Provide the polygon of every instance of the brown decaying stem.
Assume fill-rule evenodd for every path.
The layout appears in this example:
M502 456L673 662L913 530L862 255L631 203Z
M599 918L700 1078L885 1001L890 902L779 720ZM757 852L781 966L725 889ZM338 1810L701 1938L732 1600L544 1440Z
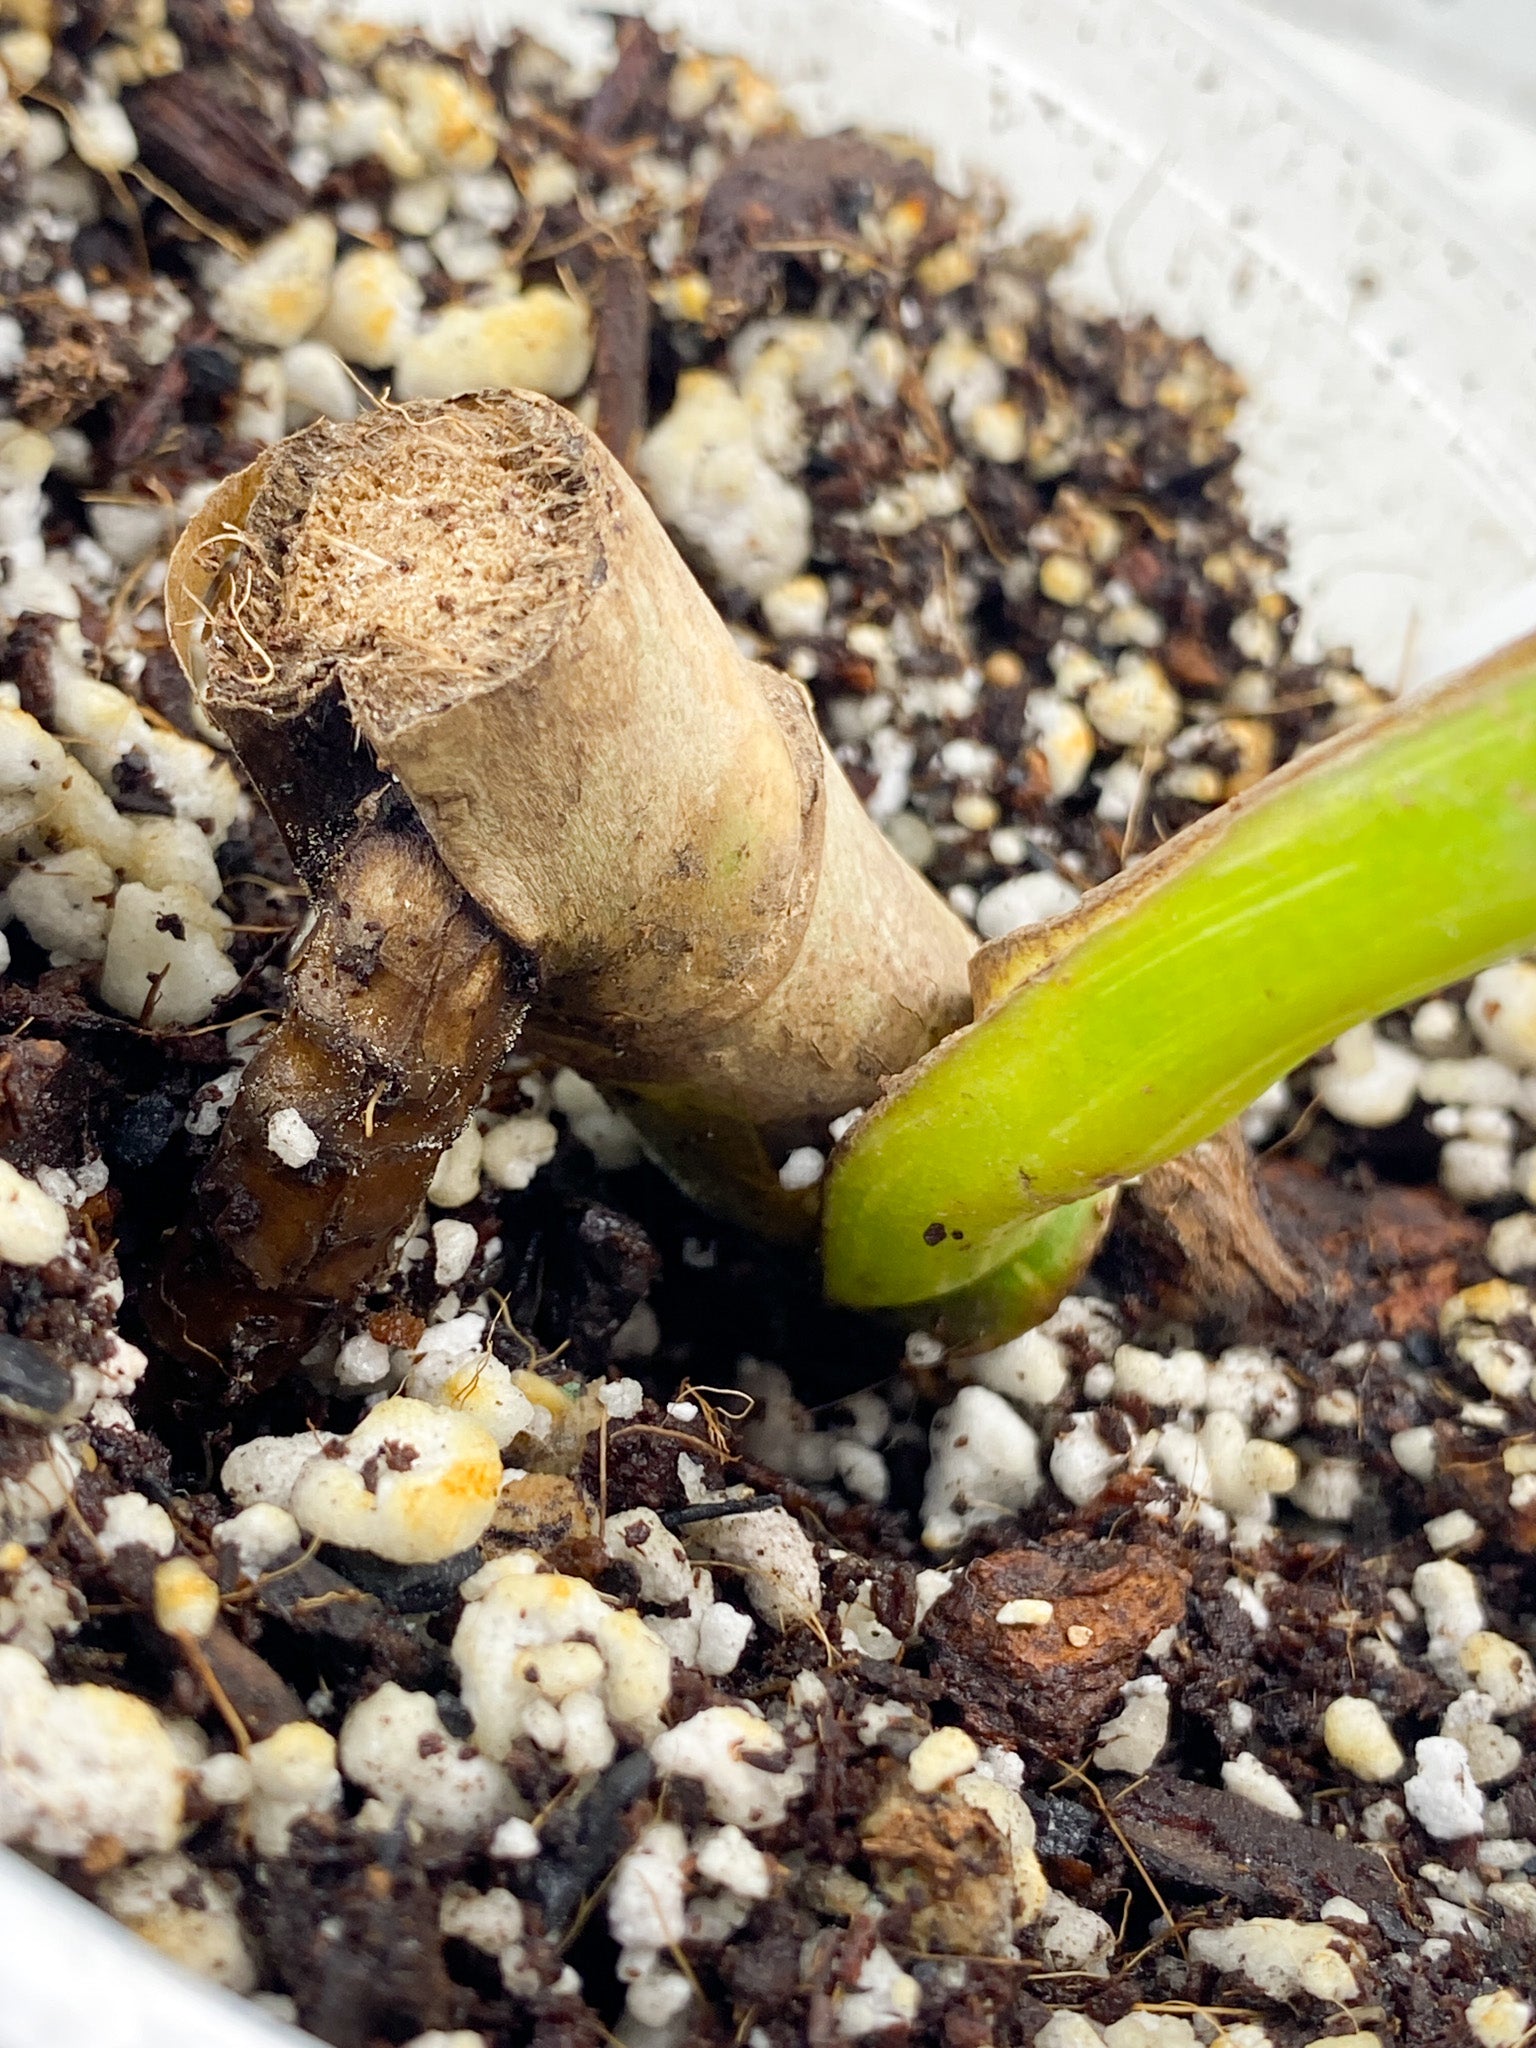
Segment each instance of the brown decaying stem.
M342 1298L373 1270L383 1243L414 1213L423 1165L430 1176L445 1126L453 1136L514 1035L526 1003L512 985L511 951L452 885L403 804L394 818L369 820L337 861L293 977L291 1010L252 1062L226 1123L226 1151L240 1158L230 1200L255 1194L265 1215L254 1230L227 1216L224 1237L259 1283ZM270 1117L296 1105L321 1143L316 1161L298 1173L282 1164L267 1142ZM228 1158L215 1167L204 1193L220 1187Z
M350 1300L384 1262L415 1215L441 1149L457 1132L513 1038L526 1006L518 958L446 874L408 804L384 791L366 800L315 898L315 922L293 976L289 1010L250 1064L186 1224L172 1243L153 1316L157 1334L171 1349L216 1354L242 1384L259 1386L293 1364L336 1304ZM283 1163L268 1142L272 1116L296 1108L320 1144L315 1160L298 1170Z
M806 1231L814 1199L781 1191L772 1165L792 1144L814 1140L969 1015L967 930L874 828L824 746L801 686L745 659L618 461L566 410L538 396L508 393L373 412L348 426L319 422L223 485L182 536L167 585L173 639L204 709L228 734L267 800L316 902L285 1019L251 1064L162 1283L161 1335L181 1350L213 1351L255 1383L294 1359L324 1313L373 1278L420 1204L437 1152L453 1138L536 994L526 1036L621 1097L653 1147L686 1186L776 1235ZM311 1166L289 1168L268 1147L270 1116L295 1107L321 1142Z
M1320 1307L1328 1294L1323 1264L1303 1247L1294 1252L1281 1246L1266 1214L1251 1154L1239 1126L1232 1122L1204 1142L1143 1176L1132 1192L1133 1208L1142 1212L1154 1237L1166 1243L1176 1256L1183 1283L1201 1320L1235 1334L1250 1327L1254 1318L1278 1311L1289 1316L1308 1298Z
M249 764L314 887L369 777L396 776L453 878L539 973L526 1037L618 1094L683 1183L782 1235L807 1226L811 1204L784 1198L769 1163L858 1105L968 1015L969 933L870 822L822 743L804 690L781 674L746 660L620 464L567 410L539 396L506 393L376 411L347 426L318 422L221 488L182 539L169 584L173 634L203 704Z

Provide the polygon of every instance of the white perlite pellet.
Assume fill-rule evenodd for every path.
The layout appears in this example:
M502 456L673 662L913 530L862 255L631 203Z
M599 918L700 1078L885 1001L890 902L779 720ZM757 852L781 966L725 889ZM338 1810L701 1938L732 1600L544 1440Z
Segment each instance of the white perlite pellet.
M503 1475L499 1448L491 1433L467 1416L399 1395L377 1405L338 1447L339 1455L311 1455L295 1475L286 1504L307 1533L346 1548L366 1550L397 1563L432 1563L456 1554L479 1541L493 1514Z
M909 2026L920 2010L922 1994L918 1980L902 1970L885 1946L877 1945L862 1965L852 1991L845 1993L836 2009L836 2030L843 2039L859 2039L867 2035Z
M1405 1783L1404 1795L1409 1811L1429 1835L1441 1840L1454 1840L1483 1833L1485 1824L1485 1799L1470 1773L1468 1753L1460 1741L1444 1737L1428 1737L1415 1744L1416 1771Z
M298 1171L319 1156L320 1140L298 1110L289 1107L276 1112L269 1118L266 1137L268 1149L284 1164Z
M1467 2004L1466 2015L1469 2031L1480 2048L1521 2048L1529 2040L1533 2014L1532 2003L1513 1989L1501 1987L1495 1991L1475 1997Z
M671 1659L667 1647L634 1610L610 1608L586 1581L539 1571L531 1553L512 1553L481 1568L461 1589L465 1607L451 1646L464 1701L474 1721L477 1748L500 1760L524 1734L563 1759L570 1770L604 1768L615 1752L614 1726L642 1739L655 1731L670 1688Z
M1133 2012L1106 2028L1103 2037L1107 2048L1201 2048L1201 2039L1188 2020L1173 2014L1153 2012Z
M1117 1349L1113 1363L1115 1394L1136 1396L1154 1406L1172 1410L1204 1406L1207 1393L1208 1361L1200 1352L1179 1349L1166 1358L1162 1354L1124 1344Z
M1423 1613L1429 1639L1427 1653L1430 1664L1445 1682L1459 1687L1464 1677L1459 1656L1463 1643L1485 1627L1485 1616L1476 1580L1465 1566L1447 1557L1418 1567L1412 1582L1412 1596Z
M521 1434L542 1440L551 1427L548 1411L531 1401L515 1382L510 1368L489 1348L486 1316L472 1310L430 1326L418 1341L402 1391L415 1399L462 1414L488 1432L499 1448L504 1450ZM433 1242L439 1244L439 1225L434 1227ZM469 1225L453 1224L455 1230L471 1229Z
M529 1114L504 1119L489 1126L483 1136L479 1170L496 1186L513 1192L527 1187L540 1169L553 1158L558 1142L558 1132L554 1124L541 1115Z
M1270 1997L1286 2001L1302 1993L1330 2002L1345 2002L1359 1998L1359 1981L1345 1951L1347 1939L1330 1923L1288 1921L1271 1918L1253 1918L1222 1929L1194 1929L1188 1936L1190 1958L1224 1971L1239 1972Z
M512 1861L530 1861L539 1854L542 1846L538 1835L530 1822L520 1817L515 1816L500 1825L495 1831L488 1846L488 1852L491 1856Z
M1336 1762L1366 1783L1383 1783L1395 1778L1402 1769L1406 1758L1383 1714L1373 1701L1365 1698L1342 1697L1331 1702L1325 1712L1323 1726L1325 1746Z
M781 1187L790 1192L803 1190L815 1185L822 1179L825 1169L825 1155L816 1147L804 1146L791 1151L778 1169L778 1177Z
M1469 1205L1495 1201L1509 1193L1513 1185L1513 1162L1508 1142L1470 1137L1453 1137L1442 1147L1439 1164L1440 1183L1456 1200Z
M822 1583L813 1545L798 1521L780 1506L752 1514L726 1517L693 1525L688 1532L693 1554L716 1560L744 1575L744 1590L756 1613L772 1628L781 1632L798 1623L811 1623L820 1612ZM711 1497L697 1482L689 1488L690 1496ZM685 1455L679 1470L692 1462Z
M1518 1737L1490 1722L1481 1722L1465 1728L1456 1736L1466 1749L1474 1783L1483 1788L1504 1784L1518 1771L1524 1761L1524 1752Z
M1293 1434L1301 1421L1302 1409L1299 1391L1284 1365L1261 1346L1237 1346L1226 1349L1208 1370L1206 1404L1208 1411L1234 1412L1252 1434L1279 1441Z
M1494 1718L1507 1718L1523 1714L1536 1705L1536 1667L1526 1649L1491 1630L1479 1630L1467 1638L1460 1646L1460 1662L1473 1686L1491 1702Z
M1120 656L1113 676L1090 685L1084 702L1087 716L1101 737L1116 747L1150 747L1162 745L1177 731L1183 715L1181 702L1159 662L1146 654L1134 653Z
M105 1504L103 1524L98 1540L103 1555L109 1558L127 1548L142 1547L158 1558L169 1558L176 1545L176 1527L165 1509L137 1491L112 1495Z
M610 1515L605 1530L605 1547L610 1558L629 1562L639 1575L641 1600L659 1607L670 1607L688 1598L694 1587L694 1572L680 1540L661 1521L655 1510L644 1507Z
M675 1948L684 1938L685 1863L689 1846L682 1828L671 1821L652 1823L620 1861L609 1889L607 1905L610 1931L623 1948L657 1950Z
M0 1591L0 1640L30 1653L44 1664L53 1656L57 1637L73 1636L81 1626L76 1605L84 1606L75 1590L52 1577L37 1561L29 1557L18 1564L0 1551L0 1569L6 1590Z
M728 379L710 370L687 370L680 376L672 409L650 429L641 446L636 465L660 513L689 545L708 557L721 578L759 597L801 573L810 550L811 508L805 492L775 469L759 447L752 410Z
M980 1753L975 1741L959 1727L947 1727L935 1731L920 1742L908 1758L908 1771L914 1790L923 1793L934 1791L975 1767Z
M1167 1743L1171 1712L1167 1681L1158 1675L1129 1680L1122 1690L1123 1707L1118 1715L1102 1723L1092 1759L1099 1770L1120 1771L1136 1777L1150 1770Z
M1390 1447L1395 1460L1406 1474L1426 1484L1433 1476L1436 1464L1435 1432L1432 1425L1419 1425L1395 1432L1390 1439Z
M1489 1261L1499 1273L1509 1277L1522 1273L1536 1274L1536 1212L1526 1209L1501 1219L1495 1223L1489 1233L1486 1250Z
M1082 1505L1100 1493L1112 1475L1127 1464L1129 1454L1113 1449L1099 1433L1094 1415L1086 1410L1070 1415L1066 1429L1057 1438L1052 1448L1049 1464L1050 1476L1061 1492L1075 1505Z
M974 921L982 937L991 940L1070 911L1080 899L1080 891L1052 870L1032 871L1001 883L981 897L976 906Z
M1457 1509L1427 1521L1423 1526L1424 1534L1432 1550L1438 1555L1444 1555L1476 1541L1481 1534L1480 1525L1465 1510Z
M90 847L75 847L42 856L21 866L9 884L9 909L20 919L35 942L48 951L51 966L99 962L104 956L117 877L104 859Z
M438 1925L443 1934L466 1942L488 1955L499 1957L520 1942L524 1927L523 1907L517 1897L502 1886L481 1892L460 1881L446 1887L439 1910Z
M1452 1106L1453 1112L1442 1128L1439 1117L1431 1118L1431 1128L1450 1136L1460 1127L1478 1138L1508 1138L1512 1133L1506 1111L1519 1107L1524 1098L1520 1076L1510 1067L1491 1055L1479 1055L1467 1058L1442 1058L1425 1062L1419 1075L1418 1092L1426 1102Z
M640 1382L632 1378L624 1378L598 1386L597 1398L613 1421L629 1421L640 1413L644 1402L644 1391Z
M299 342L320 321L329 297L336 250L336 230L330 219L311 213L271 237L243 263L230 272L214 297L213 313L221 326L236 339L279 350Z
M285 394L286 422L291 429L305 425L318 418L347 422L355 418L364 403L355 382L335 350L318 341L304 341L284 350L281 359Z
M63 1255L69 1240L69 1221L64 1207L8 1162L0 1160L0 1260L24 1267L40 1267Z
M1536 1068L1536 962L1518 959L1485 971L1476 977L1466 1008L1474 1031L1492 1054L1518 1068Z
M1107 1974L1108 1961L1116 1945L1116 1932L1105 1919L1052 1888L1036 1926L1034 1937L1048 1970L1077 1971L1099 1978Z
M1324 1106L1343 1122L1366 1128L1384 1127L1398 1122L1411 1107L1417 1093L1421 1064L1418 1056L1380 1035L1372 1024L1364 1023L1342 1034L1332 1047L1333 1062L1313 1071L1313 1085Z
M1282 1818L1300 1821L1303 1817L1302 1808L1278 1777L1250 1752L1244 1750L1234 1759L1226 1761L1222 1767L1222 1783L1226 1790Z
M338 1353L334 1369L337 1386L349 1389L362 1389L374 1386L387 1377L391 1369L390 1347L367 1332L360 1332L347 1339Z
M479 1195L483 1140L479 1127L471 1119L452 1143L440 1154L428 1191L428 1200L435 1208L462 1207Z
M449 1736L432 1697L388 1681L353 1707L340 1731L339 1764L347 1778L372 1793L384 1806L383 1825L404 1810L429 1833L468 1845L482 1841L501 1821L518 1813L521 1802L502 1766Z
M728 1825L705 1834L695 1846L695 1865L698 1875L707 1881L744 1899L754 1901L768 1898L772 1889L772 1869L767 1857L735 1826Z
M200 1640L210 1633L220 1614L220 1596L216 1584L191 1557L177 1556L160 1564L153 1575L152 1609L156 1625L171 1637Z
M127 882L117 891L101 974L101 995L110 1007L133 1020L152 1020L157 1027L198 1024L206 1019L218 1001L238 987L240 976L225 954L230 938L230 920L184 883L155 889L138 882Z
M1005 1603L998 1609L994 1618L998 1625L1004 1627L1042 1627L1050 1621L1054 1613L1053 1602L1035 1598L1019 1598Z
M0 1645L0 1840L47 1855L81 1857L95 1844L113 1837L130 1856L174 1849L181 1828L184 1776L180 1754L156 1709L132 1694L99 1685L55 1686L38 1660L22 1648Z
M138 142L129 119L122 106L88 83L74 108L69 125L71 143L80 160L94 170L107 174L120 173L134 163L138 156Z
M1082 2014L1062 2008L1055 2011L1035 2038L1035 2048L1102 2048L1103 2036L1097 2027Z
M1344 1524L1351 1521L1359 1502L1362 1486L1361 1466L1357 1458L1325 1455L1308 1466L1289 1494L1293 1504L1303 1512L1322 1522Z
M298 1473L308 1461L336 1439L333 1432L308 1431L289 1436L257 1436L236 1447L222 1465L219 1478L226 1494L242 1509L264 1502L286 1509Z
M968 1378L1019 1405L1036 1410L1046 1408L1063 1395L1071 1382L1065 1345L1045 1327L1037 1327L997 1348L967 1357L962 1368Z
M771 632L779 639L801 637L814 638L822 633L826 625L829 603L828 587L819 575L802 574L787 579L764 593L760 601L763 614Z
M930 1550L952 1549L972 1530L1031 1502L1042 1485L1038 1438L1033 1428L999 1395L982 1386L962 1387L952 1404L937 1414L930 1430L930 1463L923 1496L923 1544Z
M336 1766L336 1739L312 1722L290 1722L250 1747L249 1760L253 1780L249 1816L253 1841L260 1855L278 1858L287 1854L291 1827L298 1819L325 1814L341 1803L342 1781Z
M814 1760L809 1749L790 1750L782 1733L740 1705L709 1707L651 1740L651 1753L660 1771L696 1780L704 1786L713 1818L747 1830L777 1826L808 1787Z
M448 398L475 391L513 386L561 397L571 397L585 379L592 357L591 323L586 309L558 288L540 285L516 296L481 305L455 304L423 320L418 330L403 341L396 362L396 390L401 398Z
M609 1107L597 1089L569 1068L559 1070L549 1088L552 1106L566 1117L571 1134L592 1153L599 1166L615 1172L636 1163L642 1157L637 1135L627 1119Z
M1026 698L1026 724L1032 740L1032 748L1044 762L1052 795L1059 799L1077 793L1092 766L1097 744L1091 724L1079 708L1055 691L1034 691Z
M434 1250L434 1281L440 1288L452 1287L468 1273L479 1251L479 1234L473 1223L444 1217L433 1223L431 1232Z
M154 1856L114 1871L100 1888L99 1903L117 1920L174 1961L212 1982L239 1993L251 1993L258 1981L258 1971L244 1940L237 1911L238 1887L236 1880L199 1869L188 1856L178 1853Z
M329 302L317 332L318 338L347 360L370 370L392 367L417 329L423 299L421 287L392 250L357 248L348 252L336 265L330 288Z
M296 1554L302 1547L302 1534L297 1523L285 1508L268 1503L258 1503L244 1509L213 1529L215 1544L233 1551L240 1576L248 1581L254 1581L279 1561Z
M752 1618L728 1602L718 1600L704 1609L698 1621L698 1644L694 1661L697 1668L708 1676L723 1677L735 1669L754 1629Z

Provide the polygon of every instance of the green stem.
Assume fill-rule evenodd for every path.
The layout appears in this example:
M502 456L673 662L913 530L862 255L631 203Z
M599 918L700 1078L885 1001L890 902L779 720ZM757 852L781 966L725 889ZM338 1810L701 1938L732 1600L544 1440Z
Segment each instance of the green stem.
M1040 1217L1145 1171L1211 1134L1278 1078L1345 1028L1461 978L1536 941L1536 639L1524 641L1435 692L1343 733L1171 841L1060 920L983 950L974 973L978 1018L922 1061L852 1130L834 1155L823 1204L823 1257L828 1295L849 1305L906 1311L985 1298L1001 1272L1040 1241Z

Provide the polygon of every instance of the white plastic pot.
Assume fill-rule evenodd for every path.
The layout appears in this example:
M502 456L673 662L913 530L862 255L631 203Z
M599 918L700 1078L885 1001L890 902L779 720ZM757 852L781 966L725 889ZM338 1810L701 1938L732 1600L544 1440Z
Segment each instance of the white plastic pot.
M1306 609L1302 652L1349 644L1372 678L1388 685L1437 673L1462 628L1517 591L1516 624L1536 623L1536 266L1490 237L1453 197L1311 78L1284 61L1246 12L1223 0L646 0L648 18L706 48L738 51L775 80L809 128L858 123L915 134L937 146L941 176L986 172L1010 192L1021 229L1087 219L1092 231L1068 285L1083 304L1203 335L1249 379L1240 475L1257 523L1283 525L1290 539L1290 587ZM502 29L513 23L575 55L601 52L603 29L577 0L369 0L373 15Z
M656 0L650 18L707 48L738 51L781 82L807 126L862 123L931 140L948 177L984 170L1007 186L1020 228L1087 218L1093 229L1070 285L1084 303L1203 334L1247 375L1253 394L1242 420L1243 481L1256 514L1289 530L1293 589L1306 606L1312 647L1351 643L1372 676L1387 682L1432 671L1471 621L1474 646L1536 618L1536 276L1518 256L1490 245L1450 199L1275 52L1224 0ZM276 2048L297 2038L250 2006L195 1982L21 1860L0 1850L0 2048ZM374 0L368 12L499 30L518 24L565 48L600 53L604 29L576 0L505 0L481 7Z

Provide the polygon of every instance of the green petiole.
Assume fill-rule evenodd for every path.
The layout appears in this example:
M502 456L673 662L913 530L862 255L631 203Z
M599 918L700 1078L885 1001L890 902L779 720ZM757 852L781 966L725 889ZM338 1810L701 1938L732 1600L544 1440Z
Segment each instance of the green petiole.
M908 1072L836 1148L825 1187L822 1238L826 1292L839 1303L897 1311L971 1341L995 1341L1043 1313L1092 1256L1107 1191L1208 1137L1280 1076L1349 1026L1464 977L1536 941L1536 639L1526 639L1435 691L1343 733L1183 833L1060 919L985 947L972 968L977 1018Z

